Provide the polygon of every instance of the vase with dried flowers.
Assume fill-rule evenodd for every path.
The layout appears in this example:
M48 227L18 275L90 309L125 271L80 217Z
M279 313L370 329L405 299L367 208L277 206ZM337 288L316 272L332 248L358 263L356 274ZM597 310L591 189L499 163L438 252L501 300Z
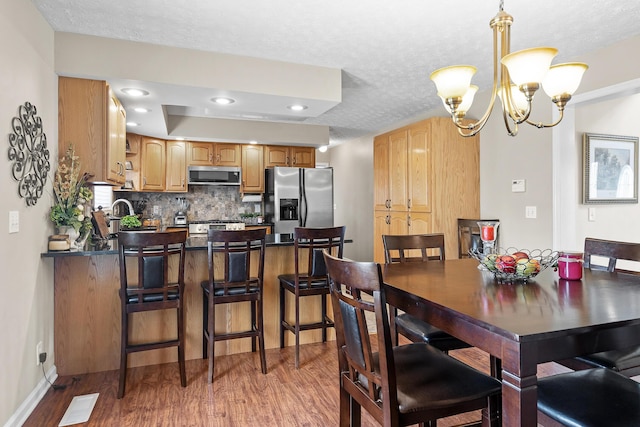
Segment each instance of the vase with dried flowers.
M75 242L78 236L83 236L85 240L92 228L91 219L85 215L85 205L91 201L93 194L87 183L91 175L87 173L80 175L80 159L75 154L74 147L70 145L64 156L59 159L58 168L53 181L54 203L50 212L50 218L58 229L58 234L69 234L71 246L75 248Z

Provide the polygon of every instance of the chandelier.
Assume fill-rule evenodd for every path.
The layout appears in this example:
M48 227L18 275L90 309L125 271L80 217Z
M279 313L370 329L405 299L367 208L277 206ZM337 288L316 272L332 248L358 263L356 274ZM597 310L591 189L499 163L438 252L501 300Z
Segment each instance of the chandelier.
M518 132L518 125L525 122L538 128L554 127L562 120L565 106L579 86L583 74L589 66L578 62L559 64L551 66L551 62L558 52L556 48L548 47L531 48L510 53L510 28L514 18L503 10L503 0L501 0L498 14L490 22L490 26L493 30L493 86L490 102L483 116L473 123L463 120L472 103L478 87L471 84L471 79L477 68L469 65L450 66L433 71L430 77L434 82L439 96L461 135L467 137L476 135L485 125L493 109L497 97L501 102L504 121L508 134L514 137ZM553 123L547 124L531 121L530 116L533 98L540 85L559 110L559 118Z

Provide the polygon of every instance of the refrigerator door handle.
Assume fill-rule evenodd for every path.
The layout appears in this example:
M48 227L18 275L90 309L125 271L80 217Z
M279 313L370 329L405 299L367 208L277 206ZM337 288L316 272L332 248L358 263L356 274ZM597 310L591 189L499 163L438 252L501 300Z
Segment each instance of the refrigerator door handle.
M304 170L300 168L300 198L301 198L299 218L299 223L301 227L306 227L307 217L307 200L305 184L305 177Z

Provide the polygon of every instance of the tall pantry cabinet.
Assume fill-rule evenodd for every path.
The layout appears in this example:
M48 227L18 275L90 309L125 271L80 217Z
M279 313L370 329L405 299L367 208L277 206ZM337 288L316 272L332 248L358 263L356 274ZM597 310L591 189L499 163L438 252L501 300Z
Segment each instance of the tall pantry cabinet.
M479 218L479 137L464 138L459 135L451 119L438 117L426 120L374 137L374 261L384 262L383 234L403 234L445 233L445 249L448 259L457 256L457 218Z

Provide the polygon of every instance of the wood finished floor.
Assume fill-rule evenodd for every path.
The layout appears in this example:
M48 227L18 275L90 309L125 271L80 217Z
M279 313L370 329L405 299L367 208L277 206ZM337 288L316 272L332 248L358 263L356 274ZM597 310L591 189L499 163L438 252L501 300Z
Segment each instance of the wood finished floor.
M26 422L25 427L57 426L74 396L95 393L100 394L90 419L84 426L333 426L339 423L339 405L337 371L337 353L334 342L301 346L301 368L295 371L293 348L267 350L268 374L260 374L258 353L246 353L216 358L214 382L210 386L206 380L207 360L186 361L187 387L181 389L177 363L129 369L125 397L120 400L116 399L118 383L118 371L112 371L76 376L77 380L71 377L59 377L55 384L69 384L63 391L50 389ZM488 356L476 348L450 352L453 356L487 373ZM448 427L480 419L477 412L439 420L438 427ZM539 376L567 371L564 367L551 363L539 366ZM379 425L363 410L363 427Z

